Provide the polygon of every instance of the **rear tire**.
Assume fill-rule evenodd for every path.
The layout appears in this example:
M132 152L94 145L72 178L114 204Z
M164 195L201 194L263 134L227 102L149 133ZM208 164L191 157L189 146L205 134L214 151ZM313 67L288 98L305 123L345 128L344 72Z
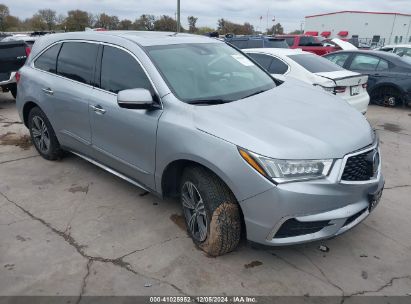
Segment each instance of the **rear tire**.
M15 83L14 85L12 85L9 89L14 99L16 99L17 93L17 87Z
M391 107L395 107L402 104L402 102L401 92L397 89L393 87L387 86L386 87L382 87L375 90L371 93L371 102L377 105L382 106Z
M196 245L206 253L211 256L219 256L232 251L237 247L241 236L241 218L238 204L234 196L225 184L214 174L202 167L197 166L185 169L182 179L180 191L181 201L186 222L188 232Z
M60 159L62 155L62 151L60 145L53 129L49 121L43 111L39 107L35 107L30 110L28 121L28 125L32 141L36 149L42 157L48 160L55 160Z

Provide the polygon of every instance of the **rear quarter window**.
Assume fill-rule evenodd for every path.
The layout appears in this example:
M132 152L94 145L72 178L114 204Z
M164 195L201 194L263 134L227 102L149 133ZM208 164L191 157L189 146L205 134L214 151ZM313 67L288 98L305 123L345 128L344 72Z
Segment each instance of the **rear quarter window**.
M48 72L52 73L56 73L57 59L61 47L60 43L53 46L48 49L37 58L34 63L34 66L39 69Z

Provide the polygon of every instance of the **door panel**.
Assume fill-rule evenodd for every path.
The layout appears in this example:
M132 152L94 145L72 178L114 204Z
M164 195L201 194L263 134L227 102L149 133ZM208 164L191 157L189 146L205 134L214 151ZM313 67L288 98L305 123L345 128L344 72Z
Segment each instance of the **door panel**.
M131 178L136 180L150 188L154 187L155 152L157 123L161 114L160 110L149 111L147 110L136 110L120 108L117 103L117 96L113 94L96 89L91 100L90 111L92 130L92 143L94 152L94 156L97 160L110 167ZM93 106L99 106L104 112L93 110Z
M90 118L92 129L92 142L94 158L106 165L154 190L155 153L157 124L162 112L161 110L137 110L120 108L117 103L117 93L124 89L143 88L148 89L154 93L150 82L137 60L130 54L124 50L109 46L104 46L101 64L101 89L94 89L90 102Z
M91 130L89 118L89 98L94 92L92 86L94 79L95 64L97 59L98 45L93 43L77 42L64 42L58 55L56 71L59 76L55 76L55 80L51 87L44 88L45 94L51 95L54 99L55 116L58 129L57 130L61 144L89 156L91 152ZM46 93L49 89L53 93Z

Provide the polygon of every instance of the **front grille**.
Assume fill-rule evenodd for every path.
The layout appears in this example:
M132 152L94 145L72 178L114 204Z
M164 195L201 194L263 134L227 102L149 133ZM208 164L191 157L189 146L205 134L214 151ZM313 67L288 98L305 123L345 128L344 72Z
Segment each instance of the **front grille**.
M379 162L379 157L377 149L373 149L373 150L349 157L347 160L341 179L345 181L365 181L369 180L373 178L378 168Z
M317 232L321 230L325 227L329 225L329 221L302 222L300 222L295 219L289 219L282 225L275 235L275 238L282 238L291 237L309 234Z

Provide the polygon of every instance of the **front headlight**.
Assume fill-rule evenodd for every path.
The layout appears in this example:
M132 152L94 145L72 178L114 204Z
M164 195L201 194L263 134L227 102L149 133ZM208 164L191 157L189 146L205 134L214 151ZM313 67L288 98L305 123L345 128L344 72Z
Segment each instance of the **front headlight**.
M244 160L264 176L271 179L277 183L282 183L286 182L322 178L326 177L329 173L333 164L333 159L309 160L289 160L268 158L239 148L239 151Z

